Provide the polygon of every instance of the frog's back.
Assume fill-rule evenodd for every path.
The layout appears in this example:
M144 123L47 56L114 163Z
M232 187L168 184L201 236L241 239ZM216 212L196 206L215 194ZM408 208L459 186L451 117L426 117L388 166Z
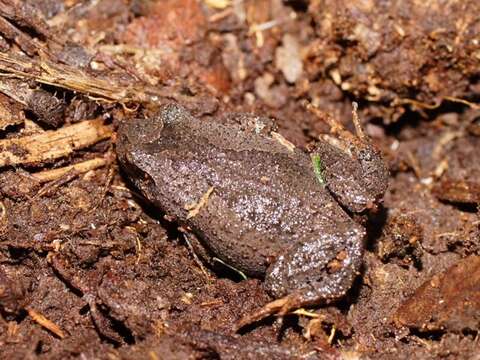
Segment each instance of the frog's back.
M212 255L253 276L263 274L270 263L289 245L324 232L334 232L338 228L348 228L352 222L316 178L309 157L300 150L293 149L286 143L252 131L245 130L236 125L202 121L194 118L180 108L174 107L165 109L157 120L143 120L120 131L118 148L119 158L135 184L147 198L166 213L175 217L182 224L190 228ZM144 126L158 129L161 134L149 134L138 142L138 134L130 134L128 128L142 128L142 122L156 121L160 124L148 124Z

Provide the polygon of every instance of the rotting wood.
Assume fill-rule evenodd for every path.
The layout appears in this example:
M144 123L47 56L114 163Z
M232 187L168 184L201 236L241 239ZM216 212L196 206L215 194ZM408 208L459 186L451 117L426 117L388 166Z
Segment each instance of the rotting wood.
M108 160L104 158L97 158L89 160L61 168L43 171L31 175L42 183L55 180L60 178L70 172L83 173L105 166L108 162Z
M23 0L0 0L0 16L4 17L25 27L30 27L40 34L47 38L54 38L54 37L40 12L37 7Z
M2 95L0 98L0 130L5 130L8 126L22 124L25 120L23 112L17 107L10 106L6 100L5 96Z
M112 127L108 125L104 125L102 119L97 119L81 122L61 128L55 131L49 131L36 135L25 137L12 139L0 140L0 168L7 165L28 164L33 164L66 156L72 153L73 151L87 147L108 138L112 135Z

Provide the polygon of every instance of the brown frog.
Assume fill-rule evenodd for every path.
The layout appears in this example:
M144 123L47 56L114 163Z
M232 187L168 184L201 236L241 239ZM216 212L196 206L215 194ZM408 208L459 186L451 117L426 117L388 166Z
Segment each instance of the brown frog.
M274 130L270 121L250 115L238 115L231 121L203 121L192 116L179 105L172 104L163 107L154 118L137 120L125 123L119 130L117 152L120 163L131 181L149 201L195 236L193 243L196 252L210 265L215 258L253 277L265 277L264 285L269 294L277 299L242 321L240 326L275 313L282 315L295 308L323 303L342 297L351 286L361 265L366 230L351 218L351 214L368 211L376 206L386 191L388 172L379 152L364 134L354 111L355 136L343 128L341 124L310 106L311 110L329 123L332 135L324 135L309 155L295 147Z

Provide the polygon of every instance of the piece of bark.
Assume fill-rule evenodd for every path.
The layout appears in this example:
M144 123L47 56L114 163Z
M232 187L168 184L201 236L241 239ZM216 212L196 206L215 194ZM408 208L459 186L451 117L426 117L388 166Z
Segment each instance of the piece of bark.
M85 121L61 128L55 131L49 131L36 135L20 138L0 140L0 167L8 165L27 164L33 164L66 156L72 153L73 151L87 147L108 138L112 135L112 127L108 125L104 125L102 119Z
M0 91L23 105L36 116L37 120L43 124L55 128L61 126L64 122L64 114L66 106L65 102L57 98L48 92L40 88L30 88L29 84L24 81L17 79L3 79L0 82Z
M2 17L0 17L0 32L4 38L8 39L14 42L27 54L31 56L35 55L37 51L37 45L33 42L31 38L17 28L8 21Z
M459 332L468 329L478 331L480 324L480 256L470 256L462 260L442 273L435 275L417 289L411 297L404 301L393 316L394 323L398 326L405 326L423 331L431 331L446 330Z
M480 183L478 182L465 180L451 179L443 179L432 188L432 193L439 199L445 201L457 203L474 204L480 204Z
M0 16L4 17L18 24L23 27L28 27L36 31L37 33L42 35L46 38L53 37L50 30L41 13L36 7L23 0L0 0Z

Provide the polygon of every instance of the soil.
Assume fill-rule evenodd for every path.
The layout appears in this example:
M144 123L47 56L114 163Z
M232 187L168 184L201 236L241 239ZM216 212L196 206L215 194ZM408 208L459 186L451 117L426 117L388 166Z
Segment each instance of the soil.
M198 359L368 359L476 359L480 353L480 166L480 29L478 1L385 1L177 0L153 1L0 0L0 357L12 359ZM185 234L142 198L120 170L114 152L118 124L136 117L149 117L161 104L177 101L205 122L231 111L250 112L275 119L281 134L299 148L307 148L329 127L304 108L307 100L351 128L352 101L359 102L359 116L369 136L381 150L390 170L390 183L381 208L369 215L363 269L345 298L327 306L308 308L281 318L271 317L234 332L236 323L273 299L265 292L262 279L246 278L227 268L213 270L201 263L186 241ZM93 120L101 131L89 133L89 140L66 138L59 154L47 146L49 156L30 152L32 143L55 132L57 142L62 141L58 132L70 126L83 126Z

